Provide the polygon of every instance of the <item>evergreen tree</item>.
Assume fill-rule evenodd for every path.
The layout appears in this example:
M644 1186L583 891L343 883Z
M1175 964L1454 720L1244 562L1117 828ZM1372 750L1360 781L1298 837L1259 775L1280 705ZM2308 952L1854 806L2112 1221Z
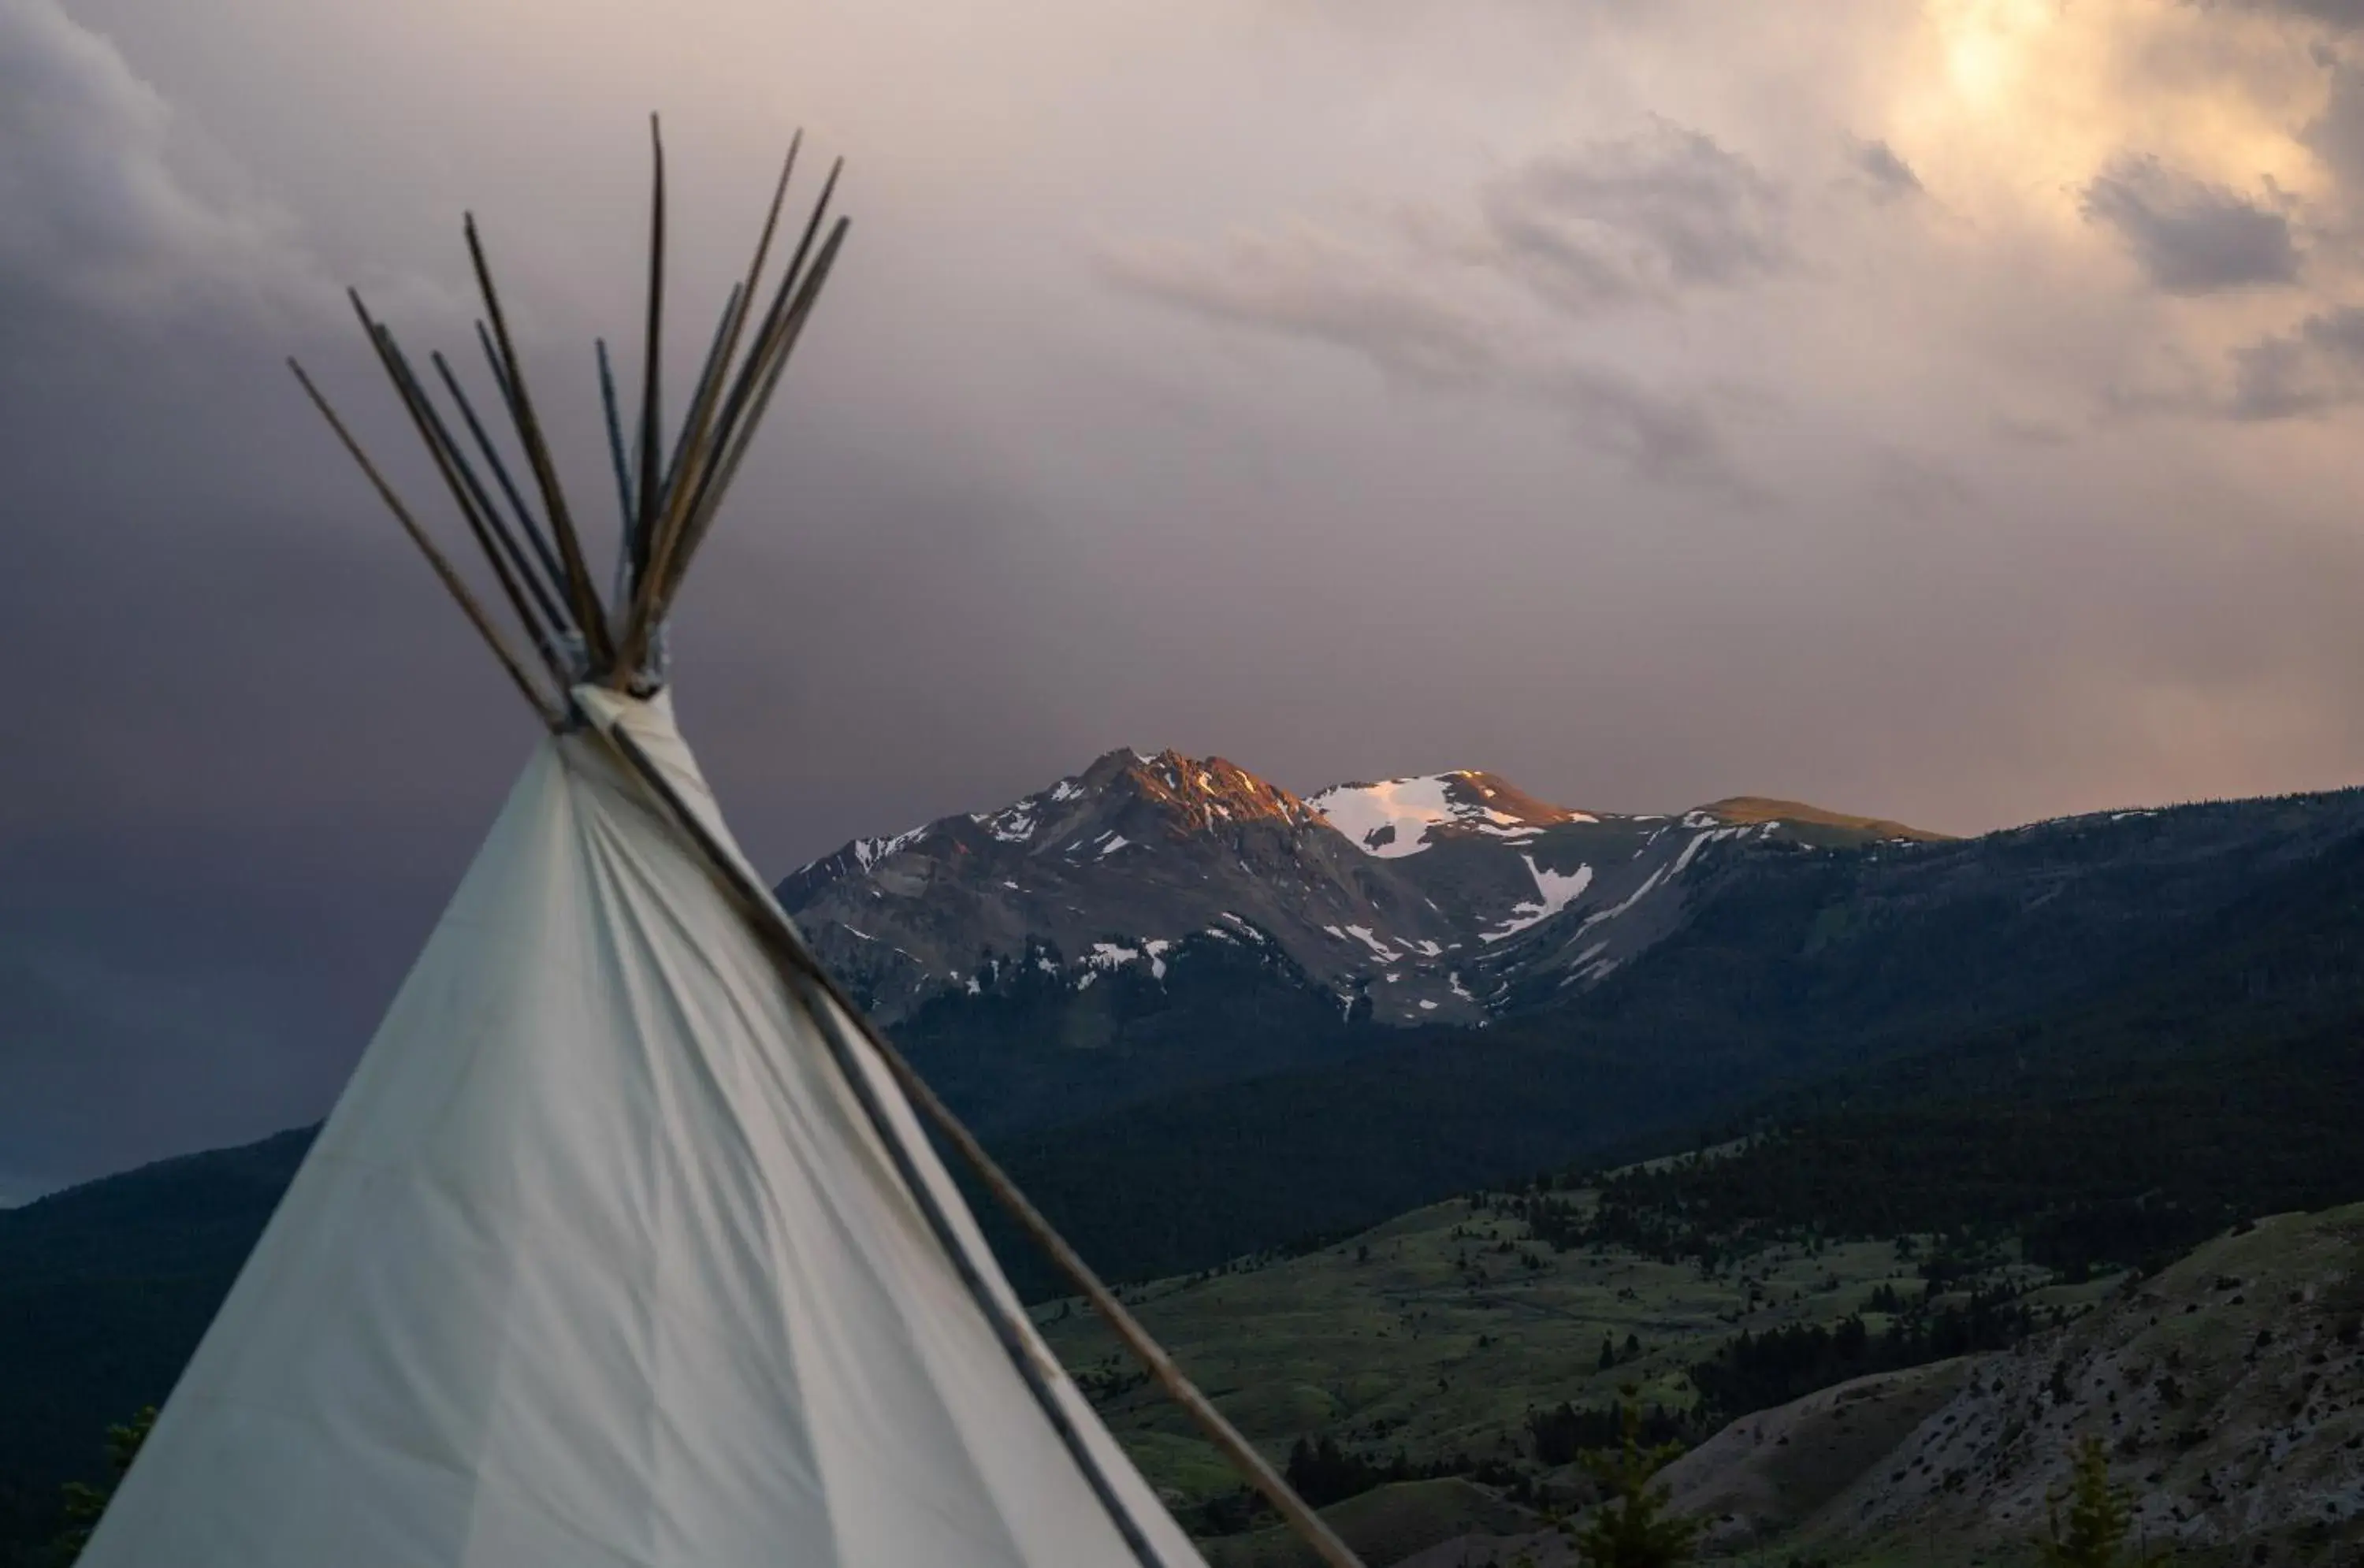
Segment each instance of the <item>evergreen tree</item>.
M2121 1554L2132 1527L2131 1496L2126 1488L2113 1485L2109 1478L2106 1451L2099 1437L2087 1437L2076 1451L2068 1490L2049 1499L2049 1540L2038 1544L2042 1562L2049 1568L2142 1568L2159 1560L2154 1557ZM2059 1508L2064 1502L2068 1505L2065 1524Z
M117 1485L128 1472L159 1414L155 1406L141 1409L128 1423L111 1426L106 1431L110 1476L103 1487L73 1481L63 1485L62 1507L69 1527L53 1544L56 1560L61 1565L72 1563L87 1543Z
M1697 1522L1670 1513L1671 1488L1653 1482L1653 1477L1684 1451L1679 1441L1645 1449L1642 1442L1639 1389L1629 1385L1624 1391L1622 1439L1619 1449L1589 1451L1579 1456L1579 1463L1600 1484L1605 1495L1575 1535L1575 1542L1586 1568L1672 1568L1687 1560L1700 1529Z

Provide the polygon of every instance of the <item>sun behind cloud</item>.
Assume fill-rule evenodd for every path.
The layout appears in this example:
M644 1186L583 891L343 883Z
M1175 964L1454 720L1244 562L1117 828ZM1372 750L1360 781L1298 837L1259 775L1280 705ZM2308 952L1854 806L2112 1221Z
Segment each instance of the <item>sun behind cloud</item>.
M1950 206L1974 220L2035 222L2069 231L2085 228L2080 194L2096 174L2129 152L2153 158L2192 178L2269 199L2316 200L2327 195L2327 172L2302 138L2329 93L2317 28L2276 17L2158 0L1929 0L1920 31L1893 72L1882 135Z

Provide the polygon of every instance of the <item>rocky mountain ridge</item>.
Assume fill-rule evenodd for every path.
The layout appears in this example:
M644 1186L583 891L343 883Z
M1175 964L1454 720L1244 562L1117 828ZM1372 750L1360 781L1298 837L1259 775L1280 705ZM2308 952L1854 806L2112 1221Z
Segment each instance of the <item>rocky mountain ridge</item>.
M938 997L986 995L1020 973L1054 975L1079 993L1119 966L1137 966L1157 981L1198 942L1270 941L1334 998L1343 1017L1399 1026L1483 1023L1522 996L1588 988L1678 925L1688 881L1706 857L1760 843L1793 850L1939 838L1890 822L1750 796L1667 816L1589 812L1540 801L1497 774L1475 771L1339 784L1303 798L1223 759L1121 751L997 810L948 817L890 837L858 839L786 877L778 895L818 950L888 1022L909 1016Z

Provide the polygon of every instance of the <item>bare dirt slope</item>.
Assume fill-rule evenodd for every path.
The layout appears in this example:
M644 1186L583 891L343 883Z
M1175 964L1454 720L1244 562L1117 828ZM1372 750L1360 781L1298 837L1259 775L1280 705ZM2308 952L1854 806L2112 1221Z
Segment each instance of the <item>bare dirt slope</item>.
M2090 1435L2106 1443L2113 1479L2135 1496L2138 1537L2181 1564L2345 1564L2364 1558L2364 1204L2311 1216L2279 1216L2209 1243L2153 1278L2131 1284L2074 1323L2002 1352L1850 1383L1736 1422L1668 1470L1680 1507L1708 1520L1715 1549L1733 1555L1793 1551L1839 1563L2017 1563L2045 1532L2051 1500L2065 1490L2075 1448Z
M1661 1479L1673 1489L1676 1510L1706 1522L1709 1542L1736 1544L1775 1538L1805 1523L1892 1454L1905 1440L1958 1393L1975 1360L1957 1360L1865 1376L1822 1390L1783 1407L1738 1419L1669 1467Z

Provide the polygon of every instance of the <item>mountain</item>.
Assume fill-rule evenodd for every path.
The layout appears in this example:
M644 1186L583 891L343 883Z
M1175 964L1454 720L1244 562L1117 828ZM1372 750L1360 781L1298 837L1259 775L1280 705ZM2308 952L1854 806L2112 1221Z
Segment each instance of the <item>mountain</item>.
M1344 1234L1480 1183L1687 1147L1744 1120L1821 1128L1735 1162L1742 1201L1847 1220L1849 1195L1884 1200L1877 1225L1934 1229L1976 1218L2035 1235L2142 1226L2174 1207L2156 1241L2182 1245L2214 1209L2361 1198L2351 1130L2364 1100L2364 790L2096 814L1955 841L1755 800L1663 818L1577 812L1532 801L1482 773L1341 786L1299 799L1223 764L1118 753L1008 810L849 848L791 876L782 894L835 962L867 948L923 955L880 963L865 984L898 987L895 1036L1095 1267L1114 1279L1188 1273L1315 1233ZM0 1212L0 1547L50 1515L55 1480L96 1465L102 1428L163 1393L261 1226L303 1146L294 1134L263 1146L195 1156ZM1028 1295L1050 1287L1039 1258L1000 1231L996 1244ZM1456 976L1470 995L1466 1012L1418 1008ZM1582 887L1493 943L1500 929L1581 876Z
M1186 940L1273 941L1317 983L1341 989L1361 947L1327 930L1388 930L1439 954L1458 936L1448 917L1345 840L1306 801L1222 760L1114 751L1084 771L996 811L950 817L886 839L860 839L784 879L777 895L819 951L886 1022L897 1021L938 995L1002 991L1030 973L1053 973L1077 993L1128 965L1162 980Z
M1234 1251L1362 1227L1417 1202L1507 1174L1652 1151L1748 1120L1928 1104L1966 1113L1944 1123L1968 1159L1947 1171L1962 1192L1997 1190L1996 1169L2114 1200L2213 1176L2222 1201L2332 1202L2364 1194L2337 1151L2364 1081L2364 791L2068 818L1968 840L1826 851L1745 843L1698 878L1686 920L1622 972L1577 995L1541 991L1481 1030L1410 1030L1342 1058L1245 1081L1201 1084L1051 1126L1009 1129L998 1144L1003 1162L1109 1273L1127 1277L1187 1271ZM1901 1166L1837 1175L1809 1195L1827 1206L1859 1184L1888 1194ZM2116 1161L2106 1184L2078 1173Z
M783 879L776 892L820 953L886 1022L909 1018L942 997L987 997L1046 974L1077 995L1121 970L1160 981L1200 955L1267 942L1348 1018L1395 1026L1482 1023L1540 985L1580 989L1597 983L1679 925L1689 883L1715 847L1761 840L1818 849L1938 835L1790 803L1742 798L1670 817L1593 813L1544 803L1491 773L1466 772L1341 784L1301 798L1224 760L1122 751L996 811L949 817L888 838L858 839Z

